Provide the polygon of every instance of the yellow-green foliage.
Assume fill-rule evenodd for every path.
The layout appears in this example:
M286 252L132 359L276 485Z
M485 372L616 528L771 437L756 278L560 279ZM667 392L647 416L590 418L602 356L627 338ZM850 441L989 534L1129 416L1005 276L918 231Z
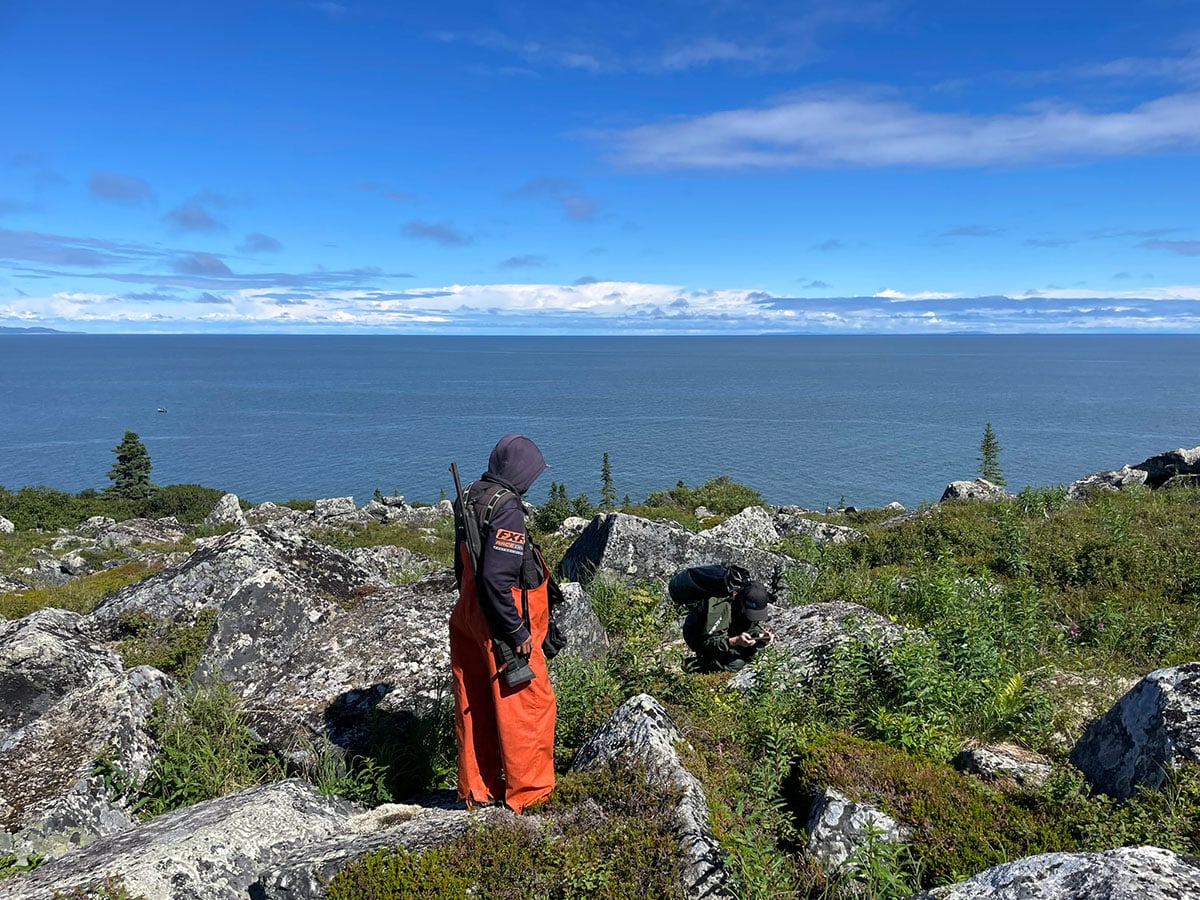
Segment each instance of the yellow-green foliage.
M672 825L672 812L680 796L671 786L648 784L644 771L624 765L607 771L564 776L552 799L537 810L542 826L525 821L511 826L475 827L445 846L419 854L403 850L383 850L352 863L335 876L327 889L328 900L398 900L410 898L449 900L471 895L506 900L549 898L556 900L632 900L679 897L678 876L679 844Z
M210 608L201 609L193 624L178 623L158 619L141 610L131 610L121 615L117 621L121 638L117 647L126 667L141 665L151 665L181 680L190 680L217 618L217 610Z
M140 561L134 561L121 566L75 579L62 586L39 588L0 596L0 614L10 619L21 618L39 609L50 607L65 609L84 614L91 612L107 594L143 579L158 570L161 566Z
M314 539L341 550L386 545L398 546L424 554L447 566L454 565L454 529L452 520L447 516L432 526L432 533L422 527L404 524L380 524L376 523L350 528L335 528L319 530L311 535Z

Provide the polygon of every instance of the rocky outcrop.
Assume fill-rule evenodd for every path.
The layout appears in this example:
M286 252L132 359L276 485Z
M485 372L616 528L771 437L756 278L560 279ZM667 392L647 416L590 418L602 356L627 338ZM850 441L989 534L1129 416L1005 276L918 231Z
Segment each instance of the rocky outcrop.
M1107 712L1090 726L1071 752L1070 761L1080 769L1095 789L1118 799L1130 798L1140 787L1159 788L1164 782L1167 771L1180 761L1200 762L1200 661L1158 670L1147 675L1131 689Z
M137 784L148 774L155 750L146 726L154 702L171 694L174 686L169 678L157 670L147 666L99 679L68 694L37 719L10 736L0 747L0 854L59 856L99 836L122 832L135 823L115 779Z
M1144 470L1133 468L1127 465L1118 470L1093 473L1075 481L1068 487L1067 496L1069 500L1076 501L1084 500L1096 493L1118 491L1131 486L1142 486L1146 484L1147 474Z
M762 507L748 507L741 512L700 533L710 539L739 546L765 548L778 542L780 537L770 514Z
M1100 853L1048 853L1011 862L986 870L963 882L919 893L912 900L1100 900L1186 900L1200 896L1200 868L1195 857L1184 857L1165 849L1145 846L1121 848Z
M679 524L664 520L653 521L621 513L609 513L596 516L566 552L562 562L563 573L569 580L585 581L597 574L627 582L666 580L683 568L710 563L735 563L747 569L753 578L770 585L778 572L797 570L810 575L816 571L810 565L753 545L728 540L727 534L743 540L751 535L748 516L745 529L739 524L720 532L722 526L695 534Z
M70 611L46 608L19 620L0 623L0 748L6 746L11 735L35 720L73 690L119 675L122 670L121 660L114 652L96 646L82 628L82 617Z
M773 514L773 524L781 537L806 537L817 543L843 543L865 539L865 535L849 527L816 521L808 517L807 511L799 507L778 507Z
M471 827L486 826L520 827L524 820L504 807L488 807L469 814L465 809L443 809L408 805L388 804L350 818L345 833L328 840L302 846L286 855L275 865L263 872L251 889L250 896L256 900L325 900L327 883L344 867L365 855L379 850L401 848L417 853L441 846L461 836Z
M1014 495L1003 487L983 478L978 478L973 481L955 481L948 484L939 502L958 500L966 500L988 502L994 502L1007 499L1011 499Z
M588 520L578 516L568 516L563 521L557 531L558 534L572 541L576 539L583 531L587 526Z
M555 611L557 624L567 640L567 645L559 652L562 658L572 656L590 659L600 659L607 653L609 642L606 630L593 610L591 599L580 584L572 581L560 585L564 601Z
M296 527L307 518L307 513L267 501L251 508L246 514L247 522L251 524L271 524L286 530Z
M347 555L365 570L381 579L392 582L406 582L439 569L443 568L442 564L423 554L403 547L388 545L356 548L349 551Z
M0 897L4 900L51 900L57 895L101 881L106 874L120 874L129 893L155 900L244 900L262 872L284 860L298 847L322 841L342 831L356 809L347 802L319 795L313 787L294 780L256 788L169 813L116 835L95 840L78 851L28 873L0 881Z
M682 791L682 798L673 818L680 837L680 850L683 862L682 888L686 898L733 898L722 849L709 829L707 804L699 782L682 764L674 746L681 738L663 707L650 695L640 694L629 699L581 747L571 768L584 771L614 764L619 765L637 764L645 767L648 777L672 784Z
M293 647L286 660L262 669L256 679L238 682L257 730L281 751L292 748L298 735L319 743L326 738L342 749L362 749L371 726L399 731L441 697L448 696L450 675L448 621L458 595L452 571L443 569L406 586L380 586L362 592L350 606L316 625Z
M1052 766L1049 760L1033 752L1011 745L997 745L989 747L976 747L963 749L954 760L954 766L960 771L977 776L983 780L994 783L1010 783L1022 787L1035 787L1044 783L1052 773Z
M0 515L0 534L11 534L15 532L15 526L11 521Z
M227 493L222 496L209 514L203 520L205 525L212 526L232 525L236 527L243 527L247 526L247 520L241 508L238 496L232 493Z
M137 518L109 525L95 534L96 546L102 549L123 549L144 544L169 544L181 541L188 536L187 528L179 523L174 517L167 517L154 520ZM88 519L81 528L96 519Z
M853 801L835 789L827 787L818 793L813 801L805 829L808 835L807 852L826 869L833 872L850 872L859 866L875 842L904 843L905 829L880 809L864 801Z
M1177 449L1153 456L1131 467L1146 472L1146 484L1152 488L1159 488L1173 477L1184 475L1200 475L1200 446L1189 449Z
M10 576L0 575L0 594L8 593L27 590L29 586L27 583Z
M771 646L784 663L779 675L785 682L810 677L820 672L836 647L854 641L874 646L890 646L908 640L927 640L923 632L903 627L860 605L842 601L774 609L766 627L775 635ZM729 684L736 689L746 689L754 685L758 676L758 667L752 663L731 679Z

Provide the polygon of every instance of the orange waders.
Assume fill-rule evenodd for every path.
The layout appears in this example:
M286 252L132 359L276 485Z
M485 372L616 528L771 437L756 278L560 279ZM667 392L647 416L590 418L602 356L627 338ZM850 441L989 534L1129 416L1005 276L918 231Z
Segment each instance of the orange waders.
M548 627L547 577L537 588L526 591L533 650L529 664L536 678L516 688L509 688L498 671L492 649L492 631L480 608L468 553L463 545L463 571L459 597L450 619L450 645L458 752L458 795L470 804L502 802L518 812L549 795L554 786L553 754L556 704L541 646ZM514 605L521 611L521 589L513 587Z

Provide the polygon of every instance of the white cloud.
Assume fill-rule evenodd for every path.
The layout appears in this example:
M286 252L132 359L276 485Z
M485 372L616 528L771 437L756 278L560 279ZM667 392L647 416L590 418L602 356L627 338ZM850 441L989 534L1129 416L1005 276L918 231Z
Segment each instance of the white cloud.
M906 293L891 289L886 289L871 295L877 298L904 301L918 301L936 299L948 299L957 297L962 295L954 293L926 291L913 293Z
M902 103L867 96L813 95L791 97L767 107L723 111L601 134L613 144L615 161L628 166L657 169L1015 165L1050 160L1143 154L1200 147L1200 93L1184 93L1155 99L1125 111L1099 112L1048 103L1018 113L991 115L927 112Z

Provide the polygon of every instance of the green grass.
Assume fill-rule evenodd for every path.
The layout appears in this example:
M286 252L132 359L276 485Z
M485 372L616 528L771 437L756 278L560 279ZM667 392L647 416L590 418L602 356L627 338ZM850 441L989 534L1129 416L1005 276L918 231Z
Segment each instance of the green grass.
M38 588L0 596L0 615L10 619L22 618L37 610L48 607L60 608L83 614L91 612L106 595L130 584L137 582L159 570L159 564L133 561L124 565L75 579L62 586Z
M321 529L312 533L313 539L339 550L346 551L357 548L391 545L405 548L426 555L447 566L452 566L454 557L454 523L447 517L440 520L428 530L420 526L401 524L385 524L373 523L363 526Z

